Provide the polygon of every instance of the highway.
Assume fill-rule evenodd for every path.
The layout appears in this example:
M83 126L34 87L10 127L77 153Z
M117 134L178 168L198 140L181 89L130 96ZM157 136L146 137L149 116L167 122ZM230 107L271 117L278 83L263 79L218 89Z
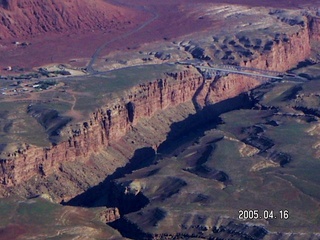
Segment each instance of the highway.
M219 75L219 72L222 72L226 74L231 73L235 74L251 76L256 78L260 78L280 80L284 81L301 83L309 81L308 79L292 73L281 72L277 71L261 69L256 68L239 66L234 65L220 64L222 65L215 64L211 62L203 62L200 60L187 60L183 61L178 61L174 63L169 64L174 64L189 65L195 67L202 72L206 72L212 75ZM199 64L204 64L204 63L210 66L204 66Z
M117 5L129 7L133 8L137 8L145 13L150 14L151 14L152 17L147 20L141 24L141 25L136 28L117 37L113 39L106 42L97 48L93 55L92 56L86 68L86 71L90 74L100 73L96 70L93 67L93 66L95 62L101 53L103 49L104 49L111 43L127 37L141 30L156 20L159 16L158 14L148 9L144 6L140 8L134 5L129 4L125 4L118 1L114 1Z
M283 77L271 75L258 73L251 72L229 68L217 67L211 67L196 65L195 67L203 71L208 71L214 74L214 73L219 71L222 72L238 74L242 75L246 75L256 77L260 77L265 78L282 80L283 78ZM264 71L260 69L259 69L260 72ZM253 69L252 71L254 71Z
M267 70L251 68L250 69L244 68L239 66L229 65L216 65L211 67L199 65L198 66L199 62L194 63L188 62L168 62L163 64L174 65L178 64L185 65L189 65L194 67L202 71L206 71L213 75L218 72L223 72L227 74L229 73L241 75L245 75L257 78L263 78L267 80L272 79L293 82L304 82L308 81L308 80L300 76L293 74L284 73L278 72L278 76L271 75L272 73L274 74L277 72ZM119 69L111 69L112 70L100 71L96 71L96 70L85 75L79 76L75 75L71 76L63 76L53 77L47 78L54 80L77 79L85 79L89 76L93 76L110 73L111 72ZM120 68L123 69L134 67L145 66L145 64L138 64L133 66L128 66Z

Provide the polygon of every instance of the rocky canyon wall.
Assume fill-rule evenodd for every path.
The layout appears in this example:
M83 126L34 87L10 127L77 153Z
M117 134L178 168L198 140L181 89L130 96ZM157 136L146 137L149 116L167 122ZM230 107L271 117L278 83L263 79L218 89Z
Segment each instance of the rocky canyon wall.
M183 71L163 79L141 84L127 92L123 99L117 99L110 104L93 112L89 120L76 126L72 126L64 133L70 136L68 140L50 148L40 148L33 146L28 146L22 151L16 152L8 156L8 159L2 159L0 162L1 166L0 171L0 181L7 186L12 186L28 179L36 174L47 175L51 173L58 168L60 163L63 162L85 159L92 153L97 152L111 142L119 140L140 118L151 117L156 111L164 109L170 105L171 106L190 100L203 81L202 77L195 69Z
M316 37L319 35L315 32L310 30L309 28L305 27L290 36L288 42L284 41L274 42L272 47L270 51L266 54L262 54L257 58L253 60L244 62L240 65L247 67L252 67L261 69L265 69L277 71L285 71L291 68L298 62L305 60L309 56L311 52L310 37Z
M266 53L260 53L260 56L250 61L244 61L240 63L241 66L283 72L287 71L299 62L304 60L310 56L311 52L311 40L319 38L320 24L310 29L309 27L305 27L290 36L288 41L274 41L271 50ZM205 99L207 104L210 103L214 103L225 97L228 98L236 96L239 93L255 87L258 83L251 78L245 76L231 75L218 81L212 82ZM314 21L318 21L317 17Z
M308 17L309 27L309 31L311 40L318 41L320 41L320 17L318 16L310 16Z
M8 155L7 159L0 159L0 182L3 188L14 186L26 181L35 176L46 176L57 170L62 162L75 161L85 162L91 154L97 153L111 143L119 140L142 119L150 118L157 112L182 103L192 101L200 108L206 105L215 103L236 96L240 93L251 89L260 84L257 80L244 76L230 75L225 77L207 80L195 69L190 67L177 73L168 74L167 77L145 83L128 90L124 96L94 111L88 121L66 128L63 134L68 135L68 140L46 149L33 146L28 146L23 150ZM252 61L240 63L241 65L272 70L283 71L288 69L297 63L307 58L310 54L310 33L307 28L303 28L298 32L293 34L288 42L274 43L272 50Z

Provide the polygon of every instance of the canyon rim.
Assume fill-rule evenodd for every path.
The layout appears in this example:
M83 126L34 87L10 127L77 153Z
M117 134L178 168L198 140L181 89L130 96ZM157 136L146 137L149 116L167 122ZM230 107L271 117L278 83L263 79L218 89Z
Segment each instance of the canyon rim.
M22 220L0 224L0 234L9 240L10 228L20 229L13 238L22 239L40 235L68 237L85 236L100 239L120 239L124 237L134 239L266 239L319 239L319 206L318 181L313 171L318 168L318 103L319 37L320 25L318 3L303 4L297 1L284 7L282 1L263 3L259 6L252 2L186 1L165 1L161 4L154 1L134 1L130 4L123 1L49 1L44 4L37 0L27 1L2 1L1 49L2 59L0 123L1 127L0 158L0 193L3 200L0 210L8 201L22 210L25 204L34 201L35 211L45 211L54 205L62 215L57 224L49 223L41 230L33 232L27 229L28 224ZM287 202L292 219L288 222L266 217L239 219L237 208L247 207L256 210L284 211ZM301 154L296 152L294 144L310 146L306 154L309 160L302 164ZM71 223L73 214L76 220L90 215L95 223ZM258 196L264 196L263 186L270 192L269 206ZM41 49L40 45L57 47L56 53ZM6 216L21 216L23 211L9 212L3 211ZM308 225L302 223L313 210ZM75 230L85 224L88 230ZM50 233L46 229L50 224L54 226ZM293 134L283 139L282 133ZM37 229L31 221L29 229ZM273 81L271 75L276 77L282 81ZM216 70L212 72L205 71L206 67ZM277 202L278 197L285 199L282 203ZM253 203L247 202L250 195ZM290 142L294 138L301 142ZM242 172L248 172L242 179Z

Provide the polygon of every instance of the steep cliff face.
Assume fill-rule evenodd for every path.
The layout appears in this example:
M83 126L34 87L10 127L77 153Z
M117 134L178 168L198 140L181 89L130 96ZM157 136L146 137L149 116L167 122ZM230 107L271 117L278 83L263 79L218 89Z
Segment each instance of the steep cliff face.
M289 37L289 41L285 41L273 42L273 46L270 51L264 54L261 53L259 57L249 61L244 61L239 64L242 66L284 72L294 66L299 62L304 60L310 56L311 52L310 38L315 38L319 37L316 30L309 31L308 27L303 28ZM235 75L230 75L230 76L213 81L210 85L206 84L203 89L201 96L205 96L204 104L211 104L237 95L241 92L247 91L262 83L250 77ZM320 29L320 24L319 26L315 29Z
M209 80L205 80L199 72L191 67L175 74L168 74L166 78L160 79L142 84L129 90L122 99L117 99L105 106L93 112L91 116L87 121L77 125L68 127L64 134L70 136L68 140L50 148L44 149L28 145L24 150L8 155L7 159L0 159L0 181L4 187L15 186L35 176L47 176L57 170L62 163L75 161L86 162L90 155L98 152L110 144L116 142L143 119L150 118L158 112L167 108L183 103L192 101L199 107L218 102L235 96L260 84L257 80L242 76L233 75ZM310 53L309 34L307 27L292 35L289 41L275 44L269 53L249 62L243 62L242 65L258 68L281 71L288 69L300 61L308 57ZM120 167L124 163L118 163Z
M95 29L108 28L127 21L132 17L132 12L128 10L117 7L100 0L79 1L75 0L66 1L60 0L50 0L46 1L34 0L1 0L0 5L1 23L0 28L1 38L5 39L15 37L26 37L32 35L38 35L44 33L52 33L76 31L86 31Z
M289 69L294 66L297 62L305 60L309 56L311 52L310 39L310 33L309 28L306 27L290 36L288 42L282 41L278 43L274 42L273 46L268 54L262 54L257 58L253 60L243 62L242 65L248 67L255 67L255 68L272 70L281 71L285 71Z
M308 19L309 24L310 36L311 40L318 41L320 41L320 17L318 16L309 16Z
M69 140L47 149L43 149L32 146L28 146L24 151L17 152L9 156L9 159L4 159L0 161L1 166L0 181L7 186L12 186L28 179L36 174L47 175L51 173L58 168L60 163L63 162L85 159L93 152L97 152L110 143L118 140L141 118L152 116L156 111L190 100L199 86L201 85L203 80L201 75L196 70L187 70L170 77L139 85L128 92L127 96L120 100L116 100L108 106L96 110L88 121L73 127L66 134L70 135ZM128 104L135 107L128 108Z
M248 90L252 89L262 83L252 78L244 76L231 75L223 79L220 79L216 81L212 82L208 88L208 91L205 99L205 103L208 104L213 104L223 100L237 96L239 93L248 91Z

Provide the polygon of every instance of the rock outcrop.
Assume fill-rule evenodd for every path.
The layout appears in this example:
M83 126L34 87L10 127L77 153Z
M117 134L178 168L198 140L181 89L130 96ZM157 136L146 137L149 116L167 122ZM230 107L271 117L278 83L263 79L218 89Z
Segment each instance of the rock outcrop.
M120 216L119 209L117 208L107 208L107 209L102 212L101 211L100 218L103 223L108 223L113 222L120 218Z
M97 29L107 29L124 23L131 19L133 12L130 10L115 6L100 0L79 1L77 0L66 1L60 0L56 1L50 0L45 1L35 0L2 0L0 3L1 22L0 27L0 37L3 39L22 37L35 36L45 33L60 33L58 32L68 33L74 31L91 31Z
M23 150L14 153L8 156L8 159L0 159L1 169L1 182L8 186L12 186L28 179L36 174L47 175L51 173L58 168L60 163L88 158L91 153L97 152L110 143L119 140L132 126L138 122L140 118L151 117L156 111L185 102L190 100L203 81L202 77L196 70L186 70L174 76L142 84L130 90L125 98L121 99L117 99L105 107L98 109L92 113L91 117L88 121L76 126L70 126L69 130L63 134L70 136L68 140L50 148L44 149L32 146L28 146ZM134 103L135 107L131 109L127 107L130 102ZM134 118L130 117L134 109Z
M309 28L310 36L311 40L318 41L320 40L320 17L318 16L309 16Z
M300 30L302 31L297 32L290 36L288 42L284 41L275 42L272 47L268 54L261 54L260 57L253 60L243 62L242 65L248 67L253 67L261 69L265 69L279 71L285 71L293 67L297 62L302 61L308 57L311 54L310 36L313 38L313 36L318 36L317 33L309 35L310 33L309 28L305 27Z
M12 187L26 181L35 176L46 176L56 171L63 162L81 161L86 162L90 155L98 152L112 143L117 141L143 119L150 118L158 112L167 108L183 103L192 101L200 108L206 105L216 103L235 96L242 92L247 91L260 84L257 80L248 77L233 75L207 80L194 68L187 68L181 72L173 74L168 74L166 78L151 81L132 88L120 99L115 99L107 105L95 110L88 121L81 123L76 126L69 126L60 134L67 136L68 140L46 149L28 145L24 150L9 154L6 159L0 159L0 182L3 188ZM281 71L286 70L310 56L310 32L308 28L304 27L290 37L290 41L275 43L270 51L251 61L240 63L244 66Z

